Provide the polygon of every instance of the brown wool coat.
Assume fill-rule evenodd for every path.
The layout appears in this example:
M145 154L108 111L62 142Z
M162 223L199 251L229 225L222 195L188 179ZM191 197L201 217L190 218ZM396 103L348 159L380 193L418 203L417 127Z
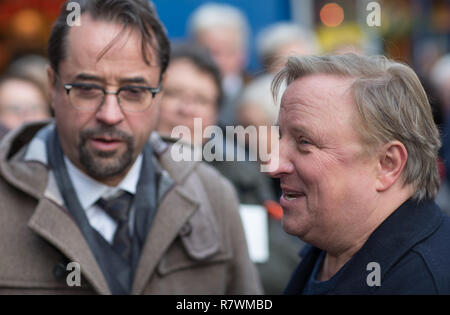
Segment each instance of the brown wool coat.
M261 294L261 288L255 267L250 261L244 234L238 211L238 203L234 190L227 180L209 166L198 162L175 162L171 158L169 149L160 156L160 163L177 184L162 198L153 224L142 250L142 254L132 286L132 294ZM28 124L7 135L0 144L0 294L110 294L109 288L96 261L76 223L57 198L49 192L49 186L54 185L52 174L45 165L38 162L24 161L26 146L43 124ZM81 269L81 287L68 287L65 275L57 277L58 266L67 261L79 262ZM186 234L186 226L191 230Z

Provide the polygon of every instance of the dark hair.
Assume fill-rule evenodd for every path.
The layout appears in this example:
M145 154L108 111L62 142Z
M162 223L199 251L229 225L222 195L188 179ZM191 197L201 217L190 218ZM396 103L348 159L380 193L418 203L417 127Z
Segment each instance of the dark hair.
M220 70L209 52L206 48L195 44L191 42L185 42L183 43L176 43L173 48L171 56L171 61L174 61L178 59L186 59L192 63L197 69L211 76L217 88L218 93L217 100L217 104L219 108L222 104L223 98L222 83L221 74Z
M102 20L116 22L123 25L122 32L115 38L117 39L125 30L129 26L138 28L142 36L141 47L144 60L148 65L150 63L147 57L148 45L154 48L157 52L159 64L161 68L161 76L165 71L169 62L170 54L170 43L167 37L165 29L158 17L153 4L148 0L68 0L64 4L61 10L60 14L53 27L49 41L48 48L48 54L51 66L56 73L60 63L66 56L66 39L70 27L67 22L67 18L71 11L67 9L68 4L74 2L79 4L81 10L80 14L88 13L94 20ZM103 54L113 45L114 41L104 49ZM156 41L158 47L154 46L153 36Z

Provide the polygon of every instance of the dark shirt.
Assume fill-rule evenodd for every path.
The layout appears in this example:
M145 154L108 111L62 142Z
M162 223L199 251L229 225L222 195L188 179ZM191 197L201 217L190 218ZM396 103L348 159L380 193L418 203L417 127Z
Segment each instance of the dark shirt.
M334 275L330 279L325 281L321 281L317 280L319 277L319 273L325 257L325 252L322 250L315 264L314 268L302 293L304 295L323 295L329 292L338 284L340 276L345 268L348 264L348 262Z

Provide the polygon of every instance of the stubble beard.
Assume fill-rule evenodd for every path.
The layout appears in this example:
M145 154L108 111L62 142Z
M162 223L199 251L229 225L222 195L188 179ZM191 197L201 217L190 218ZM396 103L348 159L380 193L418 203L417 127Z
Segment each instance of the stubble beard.
M96 179L106 179L118 176L124 173L131 165L133 161L134 151L134 146L133 137L119 130L107 127L102 127L100 128L84 130L80 132L80 138L81 140L78 149L79 153L80 163L84 168L88 175ZM118 150L106 151L102 151L91 149L87 146L87 141L94 136L103 136L107 135L111 137L120 138L125 143L126 147L124 152L118 155Z

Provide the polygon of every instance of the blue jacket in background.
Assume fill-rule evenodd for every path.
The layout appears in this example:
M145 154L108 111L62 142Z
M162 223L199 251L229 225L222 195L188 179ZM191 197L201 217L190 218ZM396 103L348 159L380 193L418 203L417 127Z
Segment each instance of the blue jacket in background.
M329 290L326 294L450 294L450 218L441 211L434 201L427 201L419 202L409 199L395 211L374 231L360 250L347 263L342 271L333 289ZM285 291L285 294L301 294L322 250L311 246L294 272ZM378 263L380 268L380 286L373 285L373 269L367 267L370 262Z

